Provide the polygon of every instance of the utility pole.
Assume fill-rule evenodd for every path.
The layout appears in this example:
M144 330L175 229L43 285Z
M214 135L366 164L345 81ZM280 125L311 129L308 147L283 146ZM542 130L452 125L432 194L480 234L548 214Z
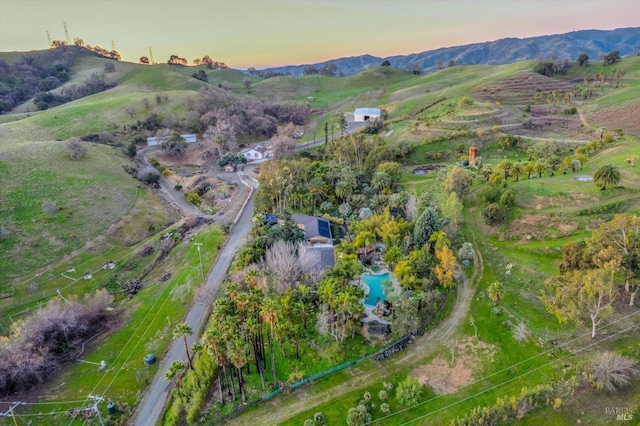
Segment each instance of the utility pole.
M102 426L104 426L104 422L102 418L101 413L98 407L98 404L103 401L105 401L103 397L94 396L90 395L87 397L94 400L94 404L92 408L98 415L101 425Z
M15 426L18 426L17 420L13 411L14 409L15 408L21 404L21 402L14 402L13 404L6 413L2 414L2 416L7 417L8 417L10 414L13 419Z
M64 29L66 40L69 44L70 40L70 39L68 31L66 22L63 22Z
M48 42L48 47L50 48L52 44L51 39L50 33L47 29L46 33Z
M202 261L201 252L201 248L202 243L194 243L197 247L198 252L199 256L200 267L202 280L202 282L203 284L205 279L204 277L204 273Z

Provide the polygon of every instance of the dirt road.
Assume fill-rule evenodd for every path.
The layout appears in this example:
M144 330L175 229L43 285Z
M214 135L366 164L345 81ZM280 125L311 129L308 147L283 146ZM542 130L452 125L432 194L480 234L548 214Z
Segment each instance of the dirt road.
M455 304L449 316L444 320L437 327L418 339L404 351L382 361L378 361L380 368L372 368L366 371L362 370L358 366L350 367L354 374L353 378L339 385L312 395L308 395L306 385L286 396L275 398L262 405L261 409L255 410L228 421L228 425L278 425L301 412L311 409L358 389L364 390L368 387L385 379L384 371L388 374L396 371L419 366L432 354L441 348L443 343L450 337L455 334L464 321L475 293L477 285L483 274L483 261L480 251L476 250L473 273L471 278L467 278L466 274L459 267L455 274L457 285L457 294Z

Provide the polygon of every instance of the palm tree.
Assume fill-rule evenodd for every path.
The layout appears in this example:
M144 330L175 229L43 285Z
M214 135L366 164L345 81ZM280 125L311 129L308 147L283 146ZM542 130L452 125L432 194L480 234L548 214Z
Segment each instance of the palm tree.
M593 178L595 184L599 186L601 190L605 190L607 185L616 185L620 182L621 178L619 169L617 167L610 165L606 165L599 168L595 173Z
M246 403L246 395L244 389L242 369L247 361L246 357L249 350L248 344L243 332L237 332L227 342L227 350L229 354L229 358L232 364L237 368L239 389L240 390L242 403Z
M363 256L366 256L367 252L367 248L376 241L376 234L370 231L361 231L356 237L354 243L358 246L362 245L363 251Z
M528 177L528 179L530 179L531 173L534 172L535 172L535 163L534 163L530 161L524 165L523 170L524 173L527 173Z
M336 184L335 190L335 194L344 202L353 194L354 189L349 181L341 180Z
M179 361L174 361L169 367L167 371L165 376L165 380L170 380L175 379L175 383L178 388L182 387L181 386L181 381L182 375L186 370L186 366L183 362Z
M187 336L192 335L194 331L186 323L182 323L177 325L173 332L173 337L175 338L182 337L184 346L186 353L188 361L189 368L193 370L193 366L187 343Z
M499 170L504 172L504 177L506 181L508 178L513 167L513 163L511 161L507 160L503 160L496 166L496 170Z
M277 380L275 364L275 328L279 320L279 314L280 306L275 298L269 297L264 300L260 313L264 322L269 325L268 341L270 347L271 365L273 380L273 385L277 387Z
M225 344L222 338L223 334L221 330L221 323L213 319L213 323L217 325L207 330L205 334L205 347L212 356L218 367L218 385L220 397L220 403L224 405L224 401L222 385L222 376L224 375L226 381L228 381L226 367L227 361L224 350Z
M379 191L389 188L391 184L391 178L388 173L382 172L375 172L371 180L371 187Z
M522 163L515 163L512 168L510 172L515 178L516 181L519 181L519 177L523 175L525 172Z
M498 281L496 281L489 285L487 292L494 304L495 307L504 294L504 291L502 283Z
M534 166L535 172L538 173L538 177L541 178L543 173L547 171L547 167L545 163L541 161L537 161Z

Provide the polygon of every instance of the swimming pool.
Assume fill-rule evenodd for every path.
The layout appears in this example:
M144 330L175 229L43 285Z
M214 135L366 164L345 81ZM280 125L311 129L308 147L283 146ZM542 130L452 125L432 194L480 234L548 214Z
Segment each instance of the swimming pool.
M374 307L377 303L378 299L383 302L387 299L383 293L382 282L390 280L390 272L385 272L387 273L374 275L368 274L361 274L361 278L369 287L369 294L363 304Z

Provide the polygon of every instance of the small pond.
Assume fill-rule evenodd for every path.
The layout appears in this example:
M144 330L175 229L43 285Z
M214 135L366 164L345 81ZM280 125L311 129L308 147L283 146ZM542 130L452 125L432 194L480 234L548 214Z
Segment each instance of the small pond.
M584 176L577 176L576 175L575 180L582 182L591 182L593 181L593 177L591 176L586 176L582 175Z

